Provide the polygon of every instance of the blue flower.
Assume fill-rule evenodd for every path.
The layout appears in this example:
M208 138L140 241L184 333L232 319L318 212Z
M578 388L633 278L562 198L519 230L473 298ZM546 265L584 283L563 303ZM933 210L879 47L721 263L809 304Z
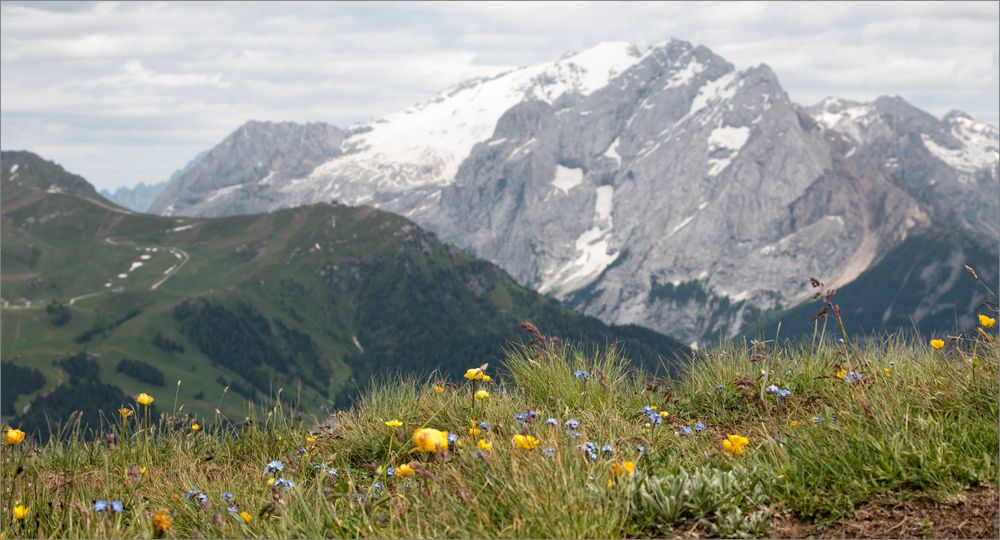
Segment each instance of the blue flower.
M333 478L339 477L338 476L338 472L337 468L331 468L327 470L328 477L329 476Z
M641 411L643 415L644 414L648 416L654 414L656 414L656 411L650 406L644 406Z
M582 434L578 431L571 430L567 430L566 435L574 438L578 438L582 436Z
M559 421L557 419L553 417L549 417L546 421L545 423L548 425L553 426L557 426L559 425Z
M779 388L775 385L771 384L773 385L768 386L765 390L766 393L776 394L779 392Z
M644 445L640 444L635 447L637 451L638 451L640 455L644 454L644 453L646 449Z
M391 466L386 469L386 475L387 477L391 477L394 476L395 472L395 469Z
M488 422L484 421L479 424L479 428L483 431L489 431L489 426Z
M376 481L372 484L371 488L373 492L379 492L383 489L383 485L380 481Z
M278 488L288 489L294 487L294 482L290 480L283 478L279 478L274 481L273 487Z
M704 424L699 422L695 424L694 429L699 432L704 430L705 429L705 425Z
M234 495L230 492L223 492L221 496L222 500L226 503L231 503L234 499Z
M514 415L517 420L522 422L526 420L528 414L524 413L518 413Z
M577 445L577 449L585 451L590 458L590 459L595 460L597 459L597 452L598 448L596 444L589 441L581 445Z
M659 413L653 411L647 415L648 422L655 425L662 424L663 419Z
M683 426L678 430L679 434L684 435L688 435L692 433L692 428L688 426Z
M816 424L820 423L821 419L820 416L817 415L812 418L813 423Z
M308 453L308 452L304 447L300 447L297 452L301 455L304 455Z
M862 374L853 372L849 372L844 376L843 381L848 384L851 384L862 381L863 376Z
M792 395L791 391L787 389L779 389L778 393L777 391L777 396L779 399L783 399L787 398Z
M584 370L576 370L573 375L576 378L585 380L589 378L589 372L588 372Z
M457 434L453 433L449 433L447 437L448 442L450 446L454 444L458 439L459 438Z
M115 500L110 502L111 508L114 512L119 513L123 512L123 504L120 500Z
M284 470L284 464L279 460L274 460L265 466L264 471L265 474L279 472Z
M547 447L542 450L543 455L547 457L552 457L555 453L555 448Z
M238 514L239 511L237 506L234 505L232 506L227 507L228 512L231 514Z
M101 512L107 510L108 506L108 502L104 500L97 500L93 505L93 510L96 512Z
M580 424L578 420L571 418L572 419L568 419L565 423L565 426L575 430L575 429L579 428Z
M601 447L601 451L604 453L613 453L614 449L613 448L610 444L606 444Z

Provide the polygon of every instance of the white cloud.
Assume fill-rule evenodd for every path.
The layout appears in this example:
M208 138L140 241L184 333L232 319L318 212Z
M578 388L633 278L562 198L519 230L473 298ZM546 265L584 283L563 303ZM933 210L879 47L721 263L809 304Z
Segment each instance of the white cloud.
M793 100L809 105L830 94L865 101L881 95L898 95L938 116L956 107L982 120L997 123L1000 79L997 68L1000 9L996 2L778 2L612 3L608 2L253 3L81 3L59 4L4 2L0 8L0 87L3 149L32 149L105 187L163 180L199 151L214 145L246 120L327 121L341 126L367 120L429 98L453 83L513 67L552 60L569 50L580 50L603 40L623 40L646 46L673 36L706 46L743 68L765 62L772 67Z

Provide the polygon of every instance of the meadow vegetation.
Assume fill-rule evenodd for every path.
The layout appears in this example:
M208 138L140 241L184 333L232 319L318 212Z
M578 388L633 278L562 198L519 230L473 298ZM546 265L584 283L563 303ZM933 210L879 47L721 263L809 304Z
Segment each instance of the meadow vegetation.
M724 344L702 351L676 378L655 378L635 368L614 345L594 354L538 336L532 344L508 347L503 366L472 366L460 382L397 376L374 382L351 407L324 418L306 418L287 407L280 393L266 404L248 402L244 418L189 416L167 387L124 404L117 418L105 418L97 437L86 437L71 423L44 445L11 429L3 446L2 531L9 537L522 537L767 536L778 517L791 515L820 525L843 519L857 506L877 498L904 499L918 495L943 500L978 486L996 486L998 471L998 346L992 317L981 318L981 326L932 342L893 336L857 344L817 336L800 342L758 341ZM149 396L164 413L148 417Z

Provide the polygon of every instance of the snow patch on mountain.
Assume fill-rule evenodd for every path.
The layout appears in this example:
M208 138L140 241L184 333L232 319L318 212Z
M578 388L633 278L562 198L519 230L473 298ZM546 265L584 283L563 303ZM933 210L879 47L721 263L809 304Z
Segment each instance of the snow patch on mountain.
M951 134L961 142L961 148L953 150L939 145L924 133L922 139L925 146L932 154L954 168L966 173L972 173L981 169L994 167L1000 158L997 128L987 124L977 122L965 117L956 117L951 119Z
M750 133L750 128L744 127L721 126L711 132L708 138L708 144L709 158L708 162L709 168L708 175L715 176L727 168L748 140Z
M596 191L593 226L577 238L574 245L576 253L574 258L560 267L554 268L545 273L539 292L544 293L553 292L558 297L588 285L616 260L620 253L611 249L610 244L612 238L613 224L612 214L614 191L614 186L599 186Z
M554 179L552 185L564 193L568 193L573 188L581 184L583 180L583 173L582 169L576 168L568 168L557 164Z

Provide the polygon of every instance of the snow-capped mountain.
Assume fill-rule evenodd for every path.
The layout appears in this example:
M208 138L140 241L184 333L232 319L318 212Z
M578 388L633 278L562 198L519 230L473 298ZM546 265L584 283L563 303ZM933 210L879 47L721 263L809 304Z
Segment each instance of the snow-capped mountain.
M431 100L347 132L325 160L305 172L290 175L264 165L251 175L229 175L225 183L195 170L173 182L185 198L162 195L156 206L180 215L220 215L258 211L334 199L349 204L369 204L406 215L445 239L502 266L521 282L612 323L637 323L691 341L735 333L763 312L796 304L809 295L807 277L816 274L835 287L852 281L912 234L934 226L969 232L996 249L998 202L997 129L955 112L940 120L896 98L880 98L869 104L830 99L807 109L790 101L771 69L763 65L740 71L705 47L671 39L642 52L627 43L607 43L552 63L523 68L456 86Z

